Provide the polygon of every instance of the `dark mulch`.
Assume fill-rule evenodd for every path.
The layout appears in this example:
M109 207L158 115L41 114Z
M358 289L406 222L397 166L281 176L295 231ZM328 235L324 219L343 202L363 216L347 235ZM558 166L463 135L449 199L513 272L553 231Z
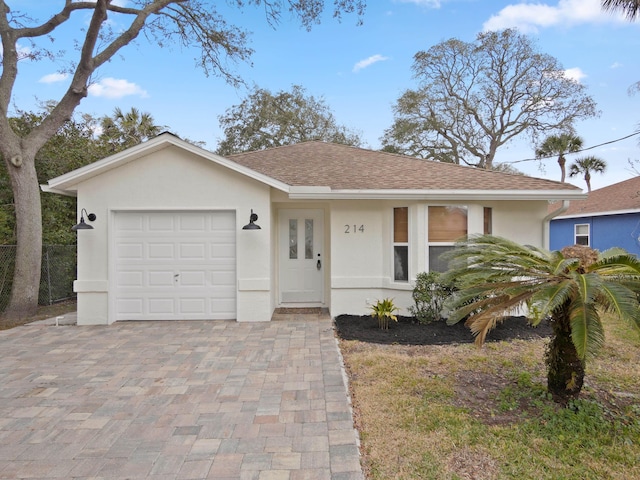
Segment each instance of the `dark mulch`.
M363 342L383 344L420 345L439 345L457 343L472 343L475 339L466 325L462 322L450 326L444 321L439 321L426 324L420 324L412 317L398 317L398 322L390 321L388 330L380 330L376 317L366 316L341 315L335 318L336 329L339 337L345 340L358 340ZM517 339L532 339L548 337L551 335L551 327L547 321L535 327L530 326L526 317L510 317L501 323L487 335L487 342Z

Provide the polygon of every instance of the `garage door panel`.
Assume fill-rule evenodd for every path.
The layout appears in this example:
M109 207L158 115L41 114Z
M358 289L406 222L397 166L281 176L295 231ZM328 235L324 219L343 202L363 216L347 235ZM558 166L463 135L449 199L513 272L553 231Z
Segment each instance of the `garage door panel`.
M119 259L140 259L144 258L144 246L140 241L135 243L123 243L118 245L117 248L116 253Z
M176 313L175 306L175 299L171 298L148 298L148 310L150 314L161 314L172 315Z
M144 258L153 259L158 259L173 260L175 257L175 245L172 243L151 243L151 242L147 244L147 256Z
M175 230L175 222L173 216L163 216L155 215L147 218L148 226L148 230L152 232L162 232L173 233Z
M236 315L236 279L235 212L120 212L115 214L115 250L116 320L139 319L162 320L181 319L233 319Z
M142 315L143 311L143 303L142 299L138 298L119 298L116 303L116 310L118 314L137 315Z
M180 246L180 259L186 259L191 260L196 259L201 260L205 260L206 256L206 247L205 243L193 243L185 244L183 242Z
M206 285L206 271L182 271L179 276L179 281L182 286L195 286L200 287Z
M118 284L122 286L129 287L140 287L144 285L144 272L140 271L122 271L118 273L117 280Z
M173 270L161 270L157 271L153 270L149 270L147 273L147 282L145 286L150 287L173 287L174 281L174 274Z

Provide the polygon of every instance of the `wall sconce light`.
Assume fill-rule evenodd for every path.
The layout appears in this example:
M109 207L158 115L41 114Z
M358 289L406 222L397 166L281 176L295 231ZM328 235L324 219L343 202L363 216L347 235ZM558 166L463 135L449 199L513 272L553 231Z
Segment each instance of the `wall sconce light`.
M251 210L250 219L249 224L248 224L241 228L244 230L257 230L262 228L258 225L254 223L254 222L258 220L258 215L254 213L252 209Z
M94 227L86 223L85 222L84 215L86 214L88 220L92 222L96 220L97 216L93 213L88 213L85 208L82 208L80 222L77 224L71 227L71 231L76 231L86 229L93 229Z

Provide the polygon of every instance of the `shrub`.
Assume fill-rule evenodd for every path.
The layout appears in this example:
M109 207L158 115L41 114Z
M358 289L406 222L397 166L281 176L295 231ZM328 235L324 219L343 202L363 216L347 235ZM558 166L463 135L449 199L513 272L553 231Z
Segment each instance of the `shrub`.
M415 305L409 308L410 313L422 324L426 324L442 319L442 313L444 302L453 292L453 287L439 281L440 275L438 272L422 272L417 275L414 289L412 295Z

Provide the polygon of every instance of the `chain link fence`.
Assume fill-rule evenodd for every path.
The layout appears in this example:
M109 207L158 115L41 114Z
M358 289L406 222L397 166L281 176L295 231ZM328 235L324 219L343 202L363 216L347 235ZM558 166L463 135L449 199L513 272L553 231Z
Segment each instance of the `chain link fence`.
M76 245L44 245L42 255L41 279L39 291L39 305L50 305L59 301L75 297L73 290L73 282L76 278L76 268L77 262ZM9 301L15 264L16 246L8 245L0 245L0 312L5 309Z

